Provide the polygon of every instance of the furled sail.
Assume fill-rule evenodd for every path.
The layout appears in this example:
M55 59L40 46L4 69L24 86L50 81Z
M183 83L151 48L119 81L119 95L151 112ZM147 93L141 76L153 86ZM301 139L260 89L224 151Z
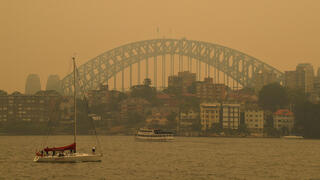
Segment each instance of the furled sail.
M66 145L68 146L58 147L48 148L48 147L43 150L47 152L52 151L61 151L70 150L74 150L75 152L76 147L76 143L72 143L74 144Z

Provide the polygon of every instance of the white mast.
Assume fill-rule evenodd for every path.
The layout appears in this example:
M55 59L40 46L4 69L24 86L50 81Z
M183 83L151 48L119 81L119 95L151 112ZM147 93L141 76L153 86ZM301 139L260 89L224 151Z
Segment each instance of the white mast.
M74 77L74 84L73 82L74 88L74 142L76 145L76 125L77 115L76 111L77 113L76 108L76 66L75 57L72 57L73 61L73 63L74 69L73 67L74 75L73 73ZM76 152L76 148L75 147L74 152Z

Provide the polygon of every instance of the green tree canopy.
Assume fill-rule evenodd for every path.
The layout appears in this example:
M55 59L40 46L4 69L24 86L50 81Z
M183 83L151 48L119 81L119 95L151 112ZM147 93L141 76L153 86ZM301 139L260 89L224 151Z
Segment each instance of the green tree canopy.
M279 84L277 83L273 83L264 86L259 93L259 105L265 109L274 112L279 108L283 108L287 106L289 103L288 95L286 89Z
M156 88L150 86L151 84L151 80L147 78L147 79L144 80L144 85L136 85L131 87L130 92L131 90L130 94L132 97L136 97L145 99L151 103L151 104L156 105L158 102L156 97L157 93Z
M0 96L6 96L7 94L7 92L3 90L0 90Z
M163 92L170 95L174 95L176 97L180 97L182 94L182 88L177 87L173 87L171 86L163 90Z
M120 111L119 107L119 103L127 98L127 95L124 93L114 90L110 91L110 98L108 104L106 105L108 110L111 111Z
M297 103L294 110L296 122L295 126L297 126L301 127L302 131L297 133L302 133L304 137L311 138L320 138L320 104L314 104L310 102Z
M290 103L292 104L296 104L306 102L308 100L306 95L302 90L296 89L287 89L288 98Z
M23 94L18 91L14 91L11 95L18 96L18 95L22 95Z
M152 82L151 83L151 79L147 78L145 80L144 78L143 85L149 87L150 87Z
M184 112L187 111L192 110L196 112L200 112L200 102L199 98L191 96L186 96L188 97L183 97L183 103L181 103L180 108L180 110Z
M145 116L143 114L136 112L129 112L128 115L128 121L126 125L129 127L140 127L144 125L145 123Z
M176 117L177 119L178 113L174 112L172 112L166 116L166 117L168 121L168 125L166 126L170 129L172 129L176 128L177 124Z

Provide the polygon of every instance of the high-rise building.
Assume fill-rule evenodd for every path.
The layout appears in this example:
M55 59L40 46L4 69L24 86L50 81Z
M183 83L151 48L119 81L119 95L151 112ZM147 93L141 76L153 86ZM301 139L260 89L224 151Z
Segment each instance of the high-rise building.
M192 73L188 71L184 71L182 72L178 72L178 77L181 77L182 81L182 88L183 92L187 92L187 88L192 85L192 82L193 84L196 80L196 74L194 73Z
M200 116L201 122L200 120L202 132L203 131L205 131L214 127L218 126L223 128L224 129L238 129L240 125L240 104L231 104L207 103L203 103L201 104L200 105Z
M211 102L220 101L225 99L227 94L227 86L223 84L214 84L212 78L204 78L206 79L202 82L197 82L196 87L196 95L200 100L202 102Z
M169 89L171 87L178 88L182 88L182 81L181 77L176 76L178 75L172 75L174 76L169 76L168 79L168 85Z
M256 93L258 93L262 88L264 86L268 84L270 84L276 82L277 82L277 75L275 73L268 71L264 71L266 72L257 73L254 78L254 88Z
M317 75L314 79L314 91L313 96L312 98L316 101L320 102L320 66L317 71Z
M318 75L316 78L315 76L314 83L314 91L319 97L320 95L320 78Z
M220 124L220 120L221 104L217 103L203 103L201 104L200 105L200 118L201 130L204 131L208 130L214 127L215 126L221 126Z
M101 83L99 90L89 90L87 94L88 98L88 103L89 107L91 107L97 105L104 104L108 103L110 99L111 93L109 90L108 85L102 85Z
M307 63L303 64L298 64L296 68L297 76L297 89L301 89L302 90L306 93L312 93L314 89L314 72L313 67L311 64Z
M240 125L240 104L223 104L222 107L222 127L225 129L238 129Z
M56 117L59 113L55 111L56 105L60 102L59 99L61 98L58 94L42 92L38 93L34 95L24 95L17 92L15 92L9 95L0 96L0 121L9 121L11 120L29 122L42 122L47 121L51 118Z
M263 133L264 123L264 111L261 109L257 107L246 107L245 110L244 115L244 119L246 126L251 133L257 134L261 134Z
M291 89L296 89L297 87L297 72L295 71L285 71L285 79L284 86Z
M178 75L170 76L168 78L168 87L175 87L181 89L183 93L189 92L188 91L188 87L190 87L196 80L196 74L188 71L182 71L184 72L179 72Z
M25 94L31 95L36 93L37 92L41 90L41 86L40 79L39 75L35 74L29 74L26 81L25 88Z
M145 113L144 112L146 107L150 105L150 104L147 100L140 98L129 98L120 102L120 107L121 113L120 111L121 120L125 121L128 120L129 116L130 113L133 112L141 114Z
M61 89L61 84L60 79L58 75L50 75L47 80L46 89L47 90L54 90L60 93L62 92Z
M313 67L311 64L307 63L303 64L298 64L295 71L286 71L285 74L285 87L287 87L293 89L299 89L305 92L306 93L313 93L314 91L314 72Z

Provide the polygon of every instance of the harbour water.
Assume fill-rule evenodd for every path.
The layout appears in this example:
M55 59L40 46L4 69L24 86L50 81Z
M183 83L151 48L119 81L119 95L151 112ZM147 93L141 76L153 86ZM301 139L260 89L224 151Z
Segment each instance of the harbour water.
M37 147L43 140L43 136L0 136L0 179L108 179L113 180L136 179L143 180L158 179L162 180L169 179L220 179L224 180L261 179L282 179L299 180L303 179L316 180L320 180L320 140L292 139L244 138L219 138L189 137L177 137L175 142L136 142L133 137L127 136L99 136L104 155L102 162L98 163L49 164L47 163L35 163L32 161ZM90 136L78 136L78 150L90 152L91 142L95 139ZM60 145L72 142L72 136L53 136L47 140L53 144Z

